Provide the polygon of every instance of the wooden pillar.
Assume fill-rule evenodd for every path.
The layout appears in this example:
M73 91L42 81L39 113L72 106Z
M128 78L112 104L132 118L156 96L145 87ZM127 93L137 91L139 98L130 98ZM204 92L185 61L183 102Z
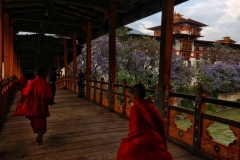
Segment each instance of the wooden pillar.
M112 109L112 111L114 107L113 106L113 86L112 86L114 81L116 77L116 4L112 3L110 8L109 17L110 15L110 19L109 26L110 24L109 39L109 88L108 86L109 94L109 109Z
M91 47L92 33L92 23L90 22L88 22L87 27L87 49L86 54L87 52L86 59L86 69L87 75L86 90L86 98L90 99L90 93L89 91L90 87L89 88L90 83L89 85L89 80L92 76L91 69L91 49L92 45Z
M8 77L10 73L10 61L9 42L10 42L9 37L9 15L8 13L4 13L4 24L3 31L4 37L3 39L4 43L3 41L4 47L3 47L4 49L4 77Z
M57 69L60 70L60 57L61 56L57 55Z
M73 90L75 93L76 89L76 85L75 80L77 73L77 53L76 38L76 32L74 32L72 37L73 47Z
M2 89L2 85L1 83L3 74L2 76L2 62L3 58L2 60L3 56L3 44L2 46L3 40L2 42L3 36L3 21L2 6L2 0L0 0L0 120L3 120L3 112L2 114L3 106L3 100Z
M3 77L2 72L2 68L3 70L2 66L3 58L2 60L3 56L3 44L2 46L3 42L3 21L2 6L2 0L0 0L0 82L2 79L2 75Z
M60 57L61 56L57 55L57 69L59 72L59 74L63 73L61 72L60 63ZM62 75L61 74L61 76L62 76Z
M67 54L67 40L68 39L64 38L64 61L65 73L65 77L68 73L68 69L67 56L68 52Z
M158 105L157 107L161 115L164 117L165 121L167 120L168 110L168 108L167 101L164 101L164 95L165 89L168 89L170 85L170 80L171 64L172 48L173 42L172 44L173 24L174 2L174 0L169 0L167 1L162 1L162 13L161 32L160 55L159 69L158 94ZM165 92L168 93L168 92L169 91Z
M10 74L9 73L10 76L14 75L14 37L13 26L10 25L9 28L9 72ZM10 24L14 23L13 22L12 18L10 21Z
M17 55L18 54L14 53L14 75L18 76L17 75L17 69L18 65L16 64L18 64L17 59L18 61Z

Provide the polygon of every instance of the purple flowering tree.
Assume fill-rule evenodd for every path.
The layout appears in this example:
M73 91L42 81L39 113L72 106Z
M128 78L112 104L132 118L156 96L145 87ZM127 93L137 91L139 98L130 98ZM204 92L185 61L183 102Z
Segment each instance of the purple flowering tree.
M195 74L194 70L186 64L183 56L179 56L175 54L177 53L172 53L171 70L171 77L170 82L174 89L178 89L183 87L187 87L190 86L191 83Z
M198 76L197 74L198 81L202 83L202 84L206 89L209 94L212 93L231 93L239 91L240 87L240 68L239 64L240 58L240 51L232 48L227 45L223 45L219 43L215 43L213 47L203 55L203 60L204 58L205 62L200 70Z
M223 93L232 93L240 90L240 67L239 65L235 63L217 62L212 65L210 64L202 66L202 70L201 68L199 75L198 73L198 78L199 82L201 82L206 89L208 93L214 93L212 92Z
M109 37L106 35L105 35L93 40L92 40L91 44L92 46L91 51L92 49L91 68L92 76L101 77L101 76L108 77L109 63L109 54ZM84 44L82 50L82 54L77 57L77 66L78 70L81 68L86 69L86 44ZM116 41L116 54L118 55L122 48L121 45L117 39ZM73 65L73 64L71 62L70 67L71 69Z
M146 37L136 38L121 36L120 41L117 37L116 42L116 55L117 57L116 62L117 78L121 84L123 79L128 79L131 81L132 85L136 83L140 80L149 88L154 88L158 81L158 77L159 55L160 45L158 41L153 37ZM109 63L109 39L107 35L98 38L92 41L92 64L91 68L92 72L92 76L100 77L103 76L106 78L108 77ZM188 86L192 80L193 74L191 68L187 67L184 62L184 58L173 54L172 59L171 82L175 89L181 87ZM77 57L78 66L77 64L78 71L81 68L86 68L86 45L83 45L82 54ZM72 69L72 62L69 68Z
M146 84L148 87L153 86L157 83L157 79L155 77L157 76L159 56L158 53L160 46L159 42L153 37L140 37L136 38L128 37L130 38L124 40L122 43L123 49L121 53L119 55L119 69L124 71L125 73L134 77L135 83L136 83L140 80L142 80L144 84Z

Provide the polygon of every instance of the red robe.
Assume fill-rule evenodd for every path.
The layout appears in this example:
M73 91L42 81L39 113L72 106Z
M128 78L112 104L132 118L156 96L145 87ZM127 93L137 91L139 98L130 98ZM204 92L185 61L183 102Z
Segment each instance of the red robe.
M20 89L21 90L25 88L27 86L28 80L26 77L22 76L21 76L18 81L19 81Z
M49 100L52 96L52 94L50 86L46 80L40 77L36 77L34 80L30 81L26 87L23 90L19 98L17 105L16 110L12 115L13 116L25 116L30 118L32 127L34 131L35 132L36 132L41 129L46 128L46 117L51 115L50 114L48 108L48 102Z
M162 118L155 107L153 102L150 97L149 99L136 100L133 105L130 112L129 127L129 132L127 137L122 140L118 153L117 158L119 160L172 160L172 156L167 149L165 132L164 127L164 123Z

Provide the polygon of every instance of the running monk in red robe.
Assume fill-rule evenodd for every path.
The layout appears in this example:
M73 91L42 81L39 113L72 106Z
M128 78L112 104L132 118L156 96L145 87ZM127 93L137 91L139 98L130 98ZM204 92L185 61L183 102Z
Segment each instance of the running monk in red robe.
M15 113L12 114L12 116L26 116L31 121L31 125L34 132L34 133L38 133L36 140L40 146L42 143L43 134L46 132L46 117L51 115L50 114L48 108L48 102L49 100L52 96L52 94L50 86L46 80L42 78L43 72L44 74L44 69L41 67L37 67L34 71L36 78L29 82L27 86L23 90L20 96Z
M153 102L151 98L144 99L146 94L145 87L141 84L136 84L132 89L131 94L131 98L133 102L133 105L130 112L129 127L129 132L127 137L122 140L118 153L117 158L119 160L172 160L172 156L167 149L166 139L164 127L164 123L163 119L155 107Z

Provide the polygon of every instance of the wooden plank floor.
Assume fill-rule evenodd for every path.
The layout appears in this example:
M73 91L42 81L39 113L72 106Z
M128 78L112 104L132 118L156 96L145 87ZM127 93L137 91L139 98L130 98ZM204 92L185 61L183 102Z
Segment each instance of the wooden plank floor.
M56 104L49 107L51 116L47 120L47 132L44 136L43 145L38 146L35 141L36 136L31 129L29 120L24 117L11 117L10 115L14 112L19 94L18 92L6 116L6 120L2 125L0 132L0 160L22 159L22 158L26 159L53 160L63 160L67 159L80 160L115 160L120 143L122 137L123 138L128 134L128 120L108 110L82 98L77 98L77 96L66 90L57 90L55 99ZM193 160L202 159L168 141L168 148L175 160Z

